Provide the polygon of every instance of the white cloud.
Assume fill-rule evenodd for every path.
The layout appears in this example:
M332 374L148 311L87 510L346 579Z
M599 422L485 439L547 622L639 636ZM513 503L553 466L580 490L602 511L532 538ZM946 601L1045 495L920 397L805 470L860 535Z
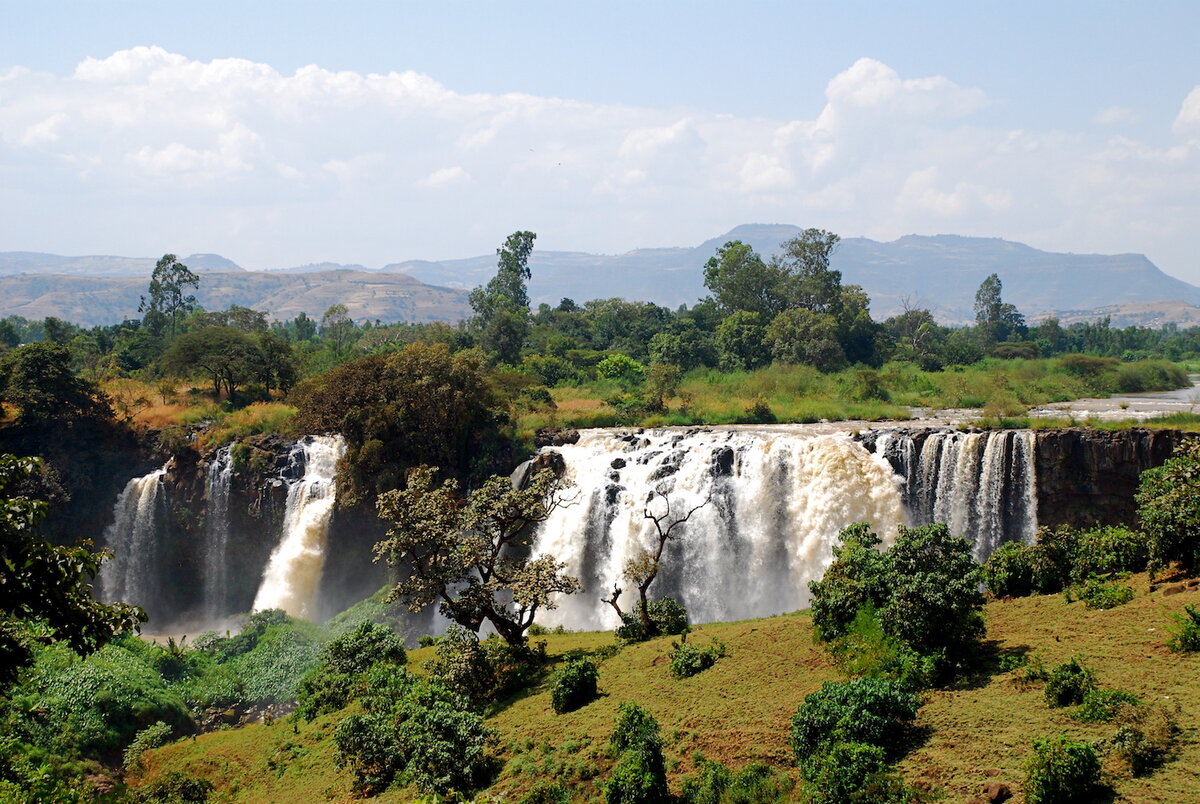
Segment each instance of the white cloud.
M1112 125L1132 123L1137 122L1138 116L1134 110L1127 107L1115 106L1110 106L1098 111L1095 117L1095 122L1102 125Z
M460 166L453 166L437 170L415 183L419 186L430 188L442 188L464 183L470 181L470 174Z
M325 258L379 264L400 259L485 253L516 227L538 230L539 245L613 252L636 246L697 243L738 221L776 220L886 238L912 232L950 231L1024 239L1046 248L1155 252L1185 259L1197 251L1193 222L1200 211L1200 86L1183 99L1176 119L1158 121L1160 137L1152 142L1093 130L1063 131L978 123L975 113L991 104L985 92L941 75L908 77L876 59L863 58L829 78L823 89L795 84L792 95L806 93L821 106L812 118L768 119L540 97L519 93L463 94L418 71L366 74L305 66L288 75L244 58L199 61L156 47L139 47L80 63L71 75L56 76L16 67L0 70L0 215L26 240L0 242L2 247L74 252L221 251L250 266L285 265ZM1096 125L1128 121L1131 110L1114 107L1099 112Z

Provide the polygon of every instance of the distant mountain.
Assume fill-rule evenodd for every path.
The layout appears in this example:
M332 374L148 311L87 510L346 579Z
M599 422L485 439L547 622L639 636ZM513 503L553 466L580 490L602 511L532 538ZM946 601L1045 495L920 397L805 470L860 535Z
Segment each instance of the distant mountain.
M137 258L113 256L64 256L33 252L0 252L0 276L19 274L52 275L107 276L117 277L150 276L159 258ZM228 272L245 270L233 262L217 254L193 254L179 260L195 272Z
M299 274L241 271L205 273L196 292L198 302L208 310L221 310L235 304L265 311L273 319L289 319L302 312L318 319L331 305L345 304L351 318L397 322L459 321L469 314L465 291L427 285L407 275L357 271L327 271ZM52 315L82 325L112 324L137 315L137 307L147 285L146 277L109 277L22 274L0 277L0 316L15 314L34 320Z
M878 320L896 314L908 304L929 308L942 323L973 322L973 297L983 279L996 272L1003 282L1003 297L1031 317L1067 310L1074 320L1103 315L1091 311L1116 305L1174 302L1157 312L1139 311L1135 320L1192 321L1179 305L1200 305L1200 288L1166 275L1144 256L1051 253L999 238L909 235L890 242L850 237L842 240L831 261L846 283L862 285L872 300L872 313ZM386 320L451 320L468 315L464 291L486 282L496 271L496 255L441 261L415 260L389 264L378 270L327 262L262 272L247 271L217 254L197 254L181 260L195 270L207 272L199 296L209 310L225 306L224 297L266 310L274 317L289 317L300 310L319 315L330 303L346 302L354 317ZM778 252L783 242L801 233L801 227L781 224L746 224L694 247L644 248L617 255L535 250L530 258L530 297L534 304L613 297L651 301L670 307L694 303L705 295L703 266L726 241L742 240L766 258ZM76 321L115 320L132 313L155 260L117 257L64 257L13 251L0 256L0 315L15 313L31 318L54 315ZM119 284L64 283L62 277L138 277L136 293ZM333 287L348 293L347 298L335 298ZM100 296L110 301L98 309Z
M1004 298L1026 313L1051 310L1083 310L1120 303L1171 300L1200 304L1200 288L1166 275L1143 255L1085 255L1052 253L997 238L977 238L952 235L923 236L909 235L887 243L863 238L844 238L833 256L832 265L843 273L843 282L862 285L872 299L872 315L881 319L902 311L905 301L931 309L943 323L973 322L973 297L981 282L994 271L1002 278ZM782 243L803 231L797 226L748 224L692 248L639 249L619 255L592 255L573 252L534 252L530 261L532 302L556 304L563 296L579 301L616 295L668 305L691 304L708 293L703 285L702 267L721 245L733 239L747 243L766 258L778 252ZM452 287L472 287L486 281L495 270L495 256L435 262L416 261L387 266L383 270L400 270L424 281Z

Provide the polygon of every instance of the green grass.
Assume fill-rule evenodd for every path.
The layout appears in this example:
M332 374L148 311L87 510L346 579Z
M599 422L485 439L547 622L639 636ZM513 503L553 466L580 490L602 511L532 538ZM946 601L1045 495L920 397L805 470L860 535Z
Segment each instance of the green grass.
M551 389L556 408L525 412L519 416L519 428L530 431L541 426L577 427L650 426L750 423L761 420L749 412L758 402L765 402L776 422L857 421L903 420L910 418L909 408L980 408L991 420L1020 421L1027 407L1087 397L1105 397L1130 383L1140 389L1167 390L1180 384L1183 374L1169 364L1153 361L1124 364L1088 378L1068 372L1057 359L1017 360L988 359L974 365L927 373L908 363L889 363L877 370L854 368L826 375L811 367L776 365L754 371L721 372L715 369L697 369L684 376L676 395L666 400L667 411L641 416L624 416L604 401L623 391L615 381L605 380Z
M1145 574L1127 579L1136 591L1132 602L1113 610L1092 610L1054 595L990 602L985 611L994 659L988 669L954 689L930 692L918 717L919 740L898 766L907 782L941 790L948 802L970 799L991 778L1009 784L1020 799L1023 763L1032 755L1032 739L1064 733L1090 741L1112 736L1112 724L1082 724L1071 718L1069 709L1048 709L1040 685L1022 684L1019 670L1001 671L1001 656L1038 654L1048 667L1080 655L1103 687L1127 690L1145 701L1181 704L1182 746L1179 757L1147 777L1133 778L1113 761L1107 763L1120 801L1183 802L1195 795L1195 768L1200 765L1200 654L1171 654L1164 645L1174 615L1200 602L1200 588L1169 596L1151 588ZM613 764L605 749L619 702L635 701L650 709L661 724L672 789L678 792L681 775L692 771L696 751L736 769L752 761L763 760L795 776L787 741L790 719L805 695L840 675L825 650L813 643L810 619L805 612L758 620L699 626L692 638L707 644L711 636L726 643L728 656L692 679L676 680L669 672L670 637L630 646L599 662L601 698L574 712L556 716L551 708L549 680L501 708L488 722L501 733L496 754L505 764L487 795L503 801L517 801L537 780L557 778L581 801L600 800L602 781ZM144 780L178 768L210 778L218 788L217 802L352 801L348 773L335 768L331 732L345 711L307 724L288 721L212 733L149 752ZM556 661L570 650L590 651L613 642L608 632L543 636ZM413 801L410 791L392 790L373 801ZM414 668L430 656L430 648L409 653Z

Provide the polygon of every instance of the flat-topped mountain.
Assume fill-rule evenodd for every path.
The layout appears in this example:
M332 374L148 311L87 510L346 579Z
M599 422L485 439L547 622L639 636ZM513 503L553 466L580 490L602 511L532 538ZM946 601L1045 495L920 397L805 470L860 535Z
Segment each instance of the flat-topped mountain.
M896 314L907 304L930 308L943 323L972 322L974 294L985 277L996 272L1004 283L1003 297L1032 318L1069 310L1070 321L1097 318L1130 304L1171 303L1132 313L1131 321L1193 323L1192 305L1200 305L1200 288L1165 274L1142 254L1111 255L1056 253L997 238L909 235L890 242L848 237L841 242L831 261L846 283L861 285L872 298L872 313L878 320ZM181 259L190 267L205 274L198 297L209 310L225 305L224 299L266 310L272 317L289 317L302 309L317 316L331 303L346 303L355 318L383 320L456 320L469 314L464 291L486 282L496 272L495 254L443 261L413 260L389 264L377 270L328 262L270 271L248 271L219 255L199 254ZM534 250L530 260L530 297L534 304L617 296L675 307L704 297L703 265L725 242L742 239L766 258L778 252L782 243L803 231L800 227L781 224L747 224L693 247L643 248L616 255ZM70 257L22 252L0 253L0 315L15 313L31 318L53 315L82 323L112 322L133 313L155 261L147 258Z

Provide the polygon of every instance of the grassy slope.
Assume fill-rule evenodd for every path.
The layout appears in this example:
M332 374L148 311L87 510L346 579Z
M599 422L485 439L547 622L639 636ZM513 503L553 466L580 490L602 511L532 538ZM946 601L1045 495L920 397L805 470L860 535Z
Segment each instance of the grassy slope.
M698 751L736 767L757 758L788 768L787 734L791 716L805 695L839 674L822 650L812 644L809 617L804 614L698 627L691 638L705 644L712 635L728 643L729 657L693 679L678 681L669 676L664 655L671 643L665 639L627 648L601 665L602 698L577 712L556 717L550 708L548 691L543 688L513 702L489 721L502 734L498 753L507 763L490 793L501 800L516 801L535 779L559 772L583 800L599 800L601 780L611 764L603 750L619 701L635 700L650 708L662 724L673 781L692 768L691 755ZM1078 654L1096 669L1100 685L1130 690L1147 701L1168 699L1180 703L1183 747L1180 758L1141 780L1117 776L1117 800L1144 802L1191 802L1200 788L1200 656L1172 655L1162 646L1172 614L1200 601L1200 588L1169 596L1150 590L1144 575L1132 579L1139 592L1133 603L1111 611L1088 611L1080 602L1068 605L1057 595L989 603L986 612L990 638L1001 651L1038 651L1049 666ZM918 721L925 735L899 766L909 783L925 782L944 791L947 802L975 796L983 782L992 776L1018 789L1032 738L1065 731L1092 740L1111 735L1114 726L1077 724L1064 711L1046 708L1040 686L1022 688L1013 674L994 672L954 690L931 693ZM334 768L330 736L337 714L297 728L287 721L205 735L151 753L149 774L182 768L210 778L227 795L217 799L251 802L351 800L348 775ZM547 637L551 654L609 643L607 633ZM377 801L409 801L412 793L392 790ZM429 651L413 651L413 664L419 664Z

